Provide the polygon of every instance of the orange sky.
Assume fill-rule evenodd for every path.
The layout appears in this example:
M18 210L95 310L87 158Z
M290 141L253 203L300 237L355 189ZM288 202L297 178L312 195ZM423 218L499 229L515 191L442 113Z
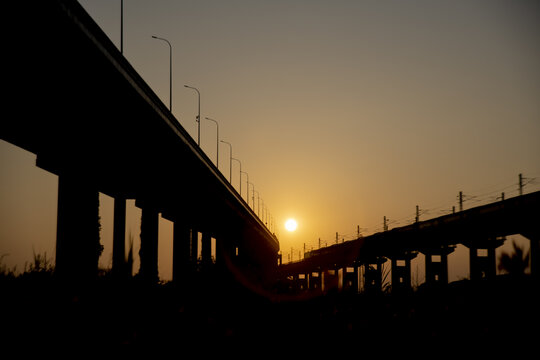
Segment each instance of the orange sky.
M165 104L169 104L169 48L151 35L167 38L173 46L173 113L189 133L196 139L197 97L184 83L200 89L202 116L218 120L220 138L233 144L233 156L239 160L274 219L285 261L291 249L317 247L319 237L327 244L335 242L335 233L352 240L359 225L364 235L382 230L383 215L391 219L390 228L414 221L416 204L422 211L421 219L449 213L460 190L467 194L465 208L492 201L504 190L508 196L516 195L519 172L527 179L526 191L540 190L540 5L536 1L506 2L480 1L216 1L149 1L126 0L124 6L124 55ZM1 263L21 268L32 256L32 249L54 256L57 178L35 167L35 158L0 140L0 254L6 254ZM120 1L90 0L80 2L116 45L120 45ZM160 224L160 275L170 279L171 224L164 220ZM102 196L102 240L107 245L101 264L110 265L109 235L112 239L112 201ZM201 125L201 146L213 161L216 156L216 126L205 119ZM466 251L450 256L450 266L455 262L454 278L467 275ZM219 168L229 177L229 147L220 143ZM132 225L128 229L138 242L138 210L130 206ZM290 216L299 222L298 231L288 234L282 224ZM233 161L233 184L238 187L239 166Z

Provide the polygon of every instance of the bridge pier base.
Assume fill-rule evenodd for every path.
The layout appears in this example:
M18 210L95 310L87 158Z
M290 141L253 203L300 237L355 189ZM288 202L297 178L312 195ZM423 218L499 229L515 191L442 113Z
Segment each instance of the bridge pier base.
M496 276L496 257L495 250L504 243L505 238L486 239L483 241L468 241L463 244L469 248L470 278L472 280L477 280L493 278Z
M310 272L308 275L308 288L309 290L314 292L318 292L322 291L322 285L321 281L322 277L322 273L319 271L315 272Z
M382 265L388 260L383 257L376 257L368 261L364 262L364 279L362 291L369 292L380 292L382 289Z
M411 260L417 256L417 252L403 252L405 253L393 255L390 257L391 261L391 273L392 291L393 293L402 292L407 292L412 289L411 284Z
M359 283L358 279L359 269L359 265L355 263L356 264L353 264L351 273L349 270L351 267L344 267L343 270L343 290L349 291L355 293L359 292Z
M151 206L146 205L142 207L141 230L140 236L141 242L139 254L140 258L140 265L139 276L145 281L151 282L153 283L159 281L158 272L158 234L159 214L157 210Z
M441 247L420 250L425 256L425 268L426 284L431 285L448 285L448 255L455 250L455 246L443 246Z
M294 290L298 292L302 292L306 290L307 290L307 274L302 273L300 274L296 274L293 276Z
M323 271L321 281L321 289L323 292L327 292L333 289L338 289L339 282L339 278L337 269L327 269Z
M99 193L84 181L85 175L59 175L58 188L58 203L55 275L59 278L73 283L91 280L97 276L98 262L102 249L100 242L99 203Z

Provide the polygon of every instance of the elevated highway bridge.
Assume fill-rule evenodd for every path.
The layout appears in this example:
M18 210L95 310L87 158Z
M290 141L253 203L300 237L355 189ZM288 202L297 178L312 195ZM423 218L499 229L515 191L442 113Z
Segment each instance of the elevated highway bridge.
M113 272L121 275L124 262L126 199L136 199L136 205L142 209L140 275L152 282L158 279L157 254L158 217L160 213L174 223L173 256L173 279L179 280L197 259L197 235L202 232L202 263L211 263L211 238L216 239L216 263L263 282L275 276L279 246L277 238L263 223L111 41L78 3L70 0L6 2L3 11L7 35L3 47L4 68L10 73L4 79L3 105L5 114L0 122L0 138L37 155L38 166L59 176L56 270L58 276L79 279L90 278L96 275L100 247L98 221L99 191L115 198L113 254Z

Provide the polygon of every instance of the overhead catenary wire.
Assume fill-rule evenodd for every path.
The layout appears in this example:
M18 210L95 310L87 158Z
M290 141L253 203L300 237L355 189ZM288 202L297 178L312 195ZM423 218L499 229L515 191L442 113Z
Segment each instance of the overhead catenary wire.
M506 183L502 186L498 184L496 188L492 186L487 189L486 188L475 191L462 192L462 203L468 202L476 205L483 203L488 203L502 200L502 193L506 199L519 195L519 189L518 184L515 180L511 183ZM417 213L414 209L409 213L399 217L386 217L386 226L390 229L390 225L394 226L412 224L416 219L429 214L440 216L446 214L450 214L457 209L457 202L447 202L436 206L423 208L420 204ZM358 226L356 232L337 232L341 241L348 241L355 240L360 236L358 229L361 229L361 235L366 236L381 232L385 230L384 224L381 222L364 227ZM534 176L521 177L521 188L524 194L540 190L540 175L532 175ZM336 240L328 235L317 239L313 240L316 244L313 248L328 246L328 244L335 244Z

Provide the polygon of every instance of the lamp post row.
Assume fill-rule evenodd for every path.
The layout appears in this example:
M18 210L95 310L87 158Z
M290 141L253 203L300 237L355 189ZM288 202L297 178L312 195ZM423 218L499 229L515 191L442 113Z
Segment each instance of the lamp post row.
M240 196L242 196L242 186L241 175L242 173L246 174L247 180L246 198L249 207L249 185L251 184L253 193L252 204L253 211L255 208L255 192L257 192L258 203L257 210L257 214L260 218L259 192L255 190L253 183L249 182L249 177L247 172L242 171L241 163L239 159L233 157L232 144L223 140L219 140L219 123L214 119L207 117L204 119L214 122L216 125L217 134L216 145L216 166L219 170L219 141L229 145L230 149L230 159L229 168L230 172L229 177L229 181L232 185L232 159L238 162L240 166L240 183L239 188ZM169 83L169 111L172 111L172 44L166 39L152 35L152 38L166 42L169 47L169 66L170 70ZM196 91L198 96L198 111L196 119L198 130L197 143L200 147L200 135L201 113L201 95L199 89L195 87L187 85L183 87ZM121 51L123 54L123 33L121 39ZM122 34L123 32L123 24L122 27ZM122 9L123 7L123 0L122 2ZM123 15L122 17L122 23L123 21ZM264 208L263 213L264 215Z
M247 178L246 183L247 185L246 194L247 203L249 207L249 185L251 184L253 193L252 204L253 211L255 207L254 197L256 192L253 183L249 182L249 176L247 172L242 171L241 167L241 163L239 159L233 158L232 153L232 144L222 140L220 141L227 144L230 146L230 171L229 182L232 183L232 160L238 161L240 168L240 187L239 185L240 196L242 196L242 187L241 174L245 173ZM172 82L172 44L166 39L152 35L152 38L166 42L169 47L169 111L172 112ZM198 95L198 114L196 120L198 124L198 132L197 143L200 147L200 125L201 121L200 104L201 97L200 92L197 88L187 85L183 86L196 91ZM123 23L123 0L120 0L120 14L121 12L120 21L120 49L122 55L123 53L123 40L124 36L123 31L124 26ZM216 141L216 166L219 170L219 125L217 121L209 117L205 117L206 120L213 121L216 125L217 138ZM259 209L259 205L257 211L260 218ZM264 201L263 203L263 215L264 213ZM258 199L259 201L259 194L257 190Z

